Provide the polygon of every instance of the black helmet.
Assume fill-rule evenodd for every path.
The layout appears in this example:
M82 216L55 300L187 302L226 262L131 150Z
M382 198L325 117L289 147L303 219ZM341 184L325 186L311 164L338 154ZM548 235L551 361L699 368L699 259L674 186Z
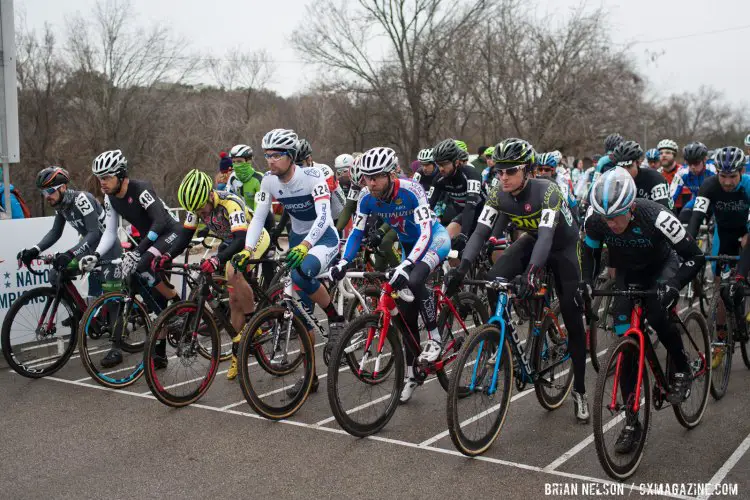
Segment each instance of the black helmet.
M708 149L703 143L695 141L697 142L692 142L686 145L683 150L683 154L685 161L689 164L695 164L706 159L708 155Z
M745 163L745 156L741 149L733 146L730 146L719 149L715 155L715 167L718 173L733 173L738 171L744 167Z
M502 169L521 164L533 165L536 161L536 154L531 144L524 140L516 138L508 138L496 145L492 158L495 162L498 169Z
M307 139L299 139L298 147L295 159L295 163L299 165L312 154L312 150L311 145Z
M450 161L453 162L457 160L461 157L462 150L459 148L454 139L450 138L439 142L434 148L433 152L434 162L438 163Z
M36 180L36 186L38 189L42 189L59 186L64 184L66 185L69 183L70 179L69 173L61 167L57 166L53 166L42 169L38 174Z
M606 137L605 142L605 151L608 153L613 152L618 145L624 141L623 137L619 134L615 133L616 134L611 134Z
M633 161L638 161L642 158L644 153L639 143L632 141L625 141L617 145L613 151L613 163L618 166L629 166Z

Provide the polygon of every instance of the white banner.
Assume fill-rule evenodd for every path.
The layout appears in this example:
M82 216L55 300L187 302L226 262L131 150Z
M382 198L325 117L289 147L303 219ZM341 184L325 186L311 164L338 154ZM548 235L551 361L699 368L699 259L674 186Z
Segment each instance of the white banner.
M42 217L40 218L5 220L0 221L0 325L4 319L6 313L14 301L27 290L42 286L49 283L49 266L45 266L41 261L36 261L32 264L32 268L46 271L42 276L37 276L29 272L25 266L19 270L16 257L19 251L25 248L29 248L37 244L52 226L55 217ZM64 251L72 247L80 240L76 231L66 224L62 237L53 247L42 253L51 254L57 251ZM87 293L87 280L79 279L77 285L83 296Z

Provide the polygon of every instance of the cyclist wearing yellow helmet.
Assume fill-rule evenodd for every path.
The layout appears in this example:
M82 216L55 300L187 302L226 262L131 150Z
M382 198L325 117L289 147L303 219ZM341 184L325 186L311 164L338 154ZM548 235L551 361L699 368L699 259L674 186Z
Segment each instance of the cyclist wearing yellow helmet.
M252 212L245 204L242 198L229 192L213 190L211 178L204 172L194 169L187 174L178 188L178 202L188 212L182 229L169 252L163 255L159 264L163 265L185 250L200 222L206 225L211 235L230 242L215 255L201 262L201 270L210 274L223 269L226 276L232 325L238 333L255 310L253 291L242 274L228 264L232 256L243 249L249 222L252 218ZM266 230L262 229L260 238L251 258L256 259L261 258L270 246L270 237ZM237 377L237 359L236 354L240 339L239 333L233 340L231 364L226 377L231 380Z

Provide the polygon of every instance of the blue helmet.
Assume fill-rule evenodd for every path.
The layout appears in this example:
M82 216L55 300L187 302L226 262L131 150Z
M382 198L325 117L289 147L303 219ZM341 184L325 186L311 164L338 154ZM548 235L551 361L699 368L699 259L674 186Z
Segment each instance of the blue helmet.
M553 153L541 153L537 158L537 166L541 167L545 167L556 168L558 164L557 156Z
M745 166L745 156L741 149L733 146L728 146L718 150L715 154L715 167L718 173L733 173L738 171Z
M645 155L647 161L658 161L660 158L660 154L658 149L654 148L652 148L647 151Z

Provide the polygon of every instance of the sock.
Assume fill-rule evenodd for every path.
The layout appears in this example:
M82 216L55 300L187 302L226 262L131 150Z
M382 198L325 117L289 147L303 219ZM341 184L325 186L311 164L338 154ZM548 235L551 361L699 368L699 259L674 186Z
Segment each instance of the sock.
M333 305L332 301L331 301L328 306L324 307L324 311L329 319L334 318L338 318L339 316Z
M407 378L414 378L414 370L413 366L408 366L407 369Z

